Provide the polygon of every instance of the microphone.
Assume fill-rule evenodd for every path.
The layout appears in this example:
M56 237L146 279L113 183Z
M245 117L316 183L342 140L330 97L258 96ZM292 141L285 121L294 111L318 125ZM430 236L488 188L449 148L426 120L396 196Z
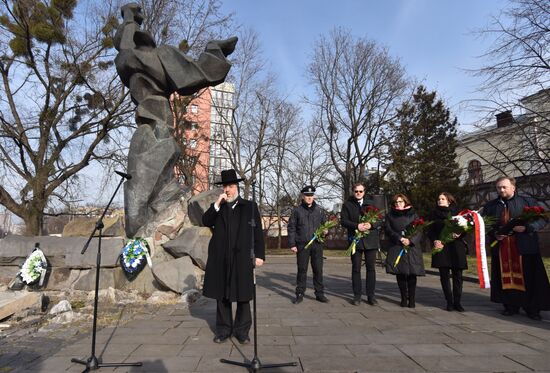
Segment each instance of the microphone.
M132 176L129 174L118 171L115 171L115 173L128 180L132 179Z

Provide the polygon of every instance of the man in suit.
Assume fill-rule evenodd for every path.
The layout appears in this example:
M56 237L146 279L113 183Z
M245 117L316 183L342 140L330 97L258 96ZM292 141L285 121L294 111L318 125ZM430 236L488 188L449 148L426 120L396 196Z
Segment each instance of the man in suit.
M212 228L213 234L209 244L203 291L204 296L215 299L217 303L216 324L216 334L213 342L220 343L226 341L233 334L240 344L250 343L249 332L252 322L249 300L252 300L254 289L253 266L261 266L265 258L265 251L263 235L259 212L257 203L240 198L238 183L244 179L238 178L235 169L221 171L221 181L215 184L223 185L223 192L203 215L202 220L205 226ZM232 317L232 302L237 302L235 318ZM254 243L254 264L251 257L251 243L253 237ZM256 223L253 231L251 225L251 221Z
M356 247L356 252L351 256L352 268L352 286L354 297L350 302L354 305L360 305L362 294L361 276L362 258L365 257L366 273L366 287L367 303L374 306L378 303L375 297L376 273L375 265L376 261L376 256L379 246L379 228L382 223L381 221L371 224L367 222L360 224L360 219L364 209L370 206L374 206L373 200L365 196L365 185L359 181L353 185L353 195L343 204L341 212L341 223L343 227L347 228L349 240L353 239L356 230L363 232L370 231L368 235L360 239Z

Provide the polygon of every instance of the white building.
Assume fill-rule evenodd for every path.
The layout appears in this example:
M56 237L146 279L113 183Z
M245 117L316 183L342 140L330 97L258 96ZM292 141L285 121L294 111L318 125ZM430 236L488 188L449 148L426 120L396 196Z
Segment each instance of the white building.
M550 90L546 89L524 98L517 104L521 109L520 113L514 117L511 111L505 111L496 115L496 124L464 135L458 138L459 145L457 149L457 163L462 169L462 182L473 187L475 194L471 204L477 206L495 197L493 182L500 176L505 175L515 177L522 192L543 200L550 199L550 122L549 118L550 108Z
M225 82L221 84L211 88L212 103L211 108L209 169L210 185L218 179L222 170L232 168L229 149L233 149L234 145L234 140L231 128L233 121L235 88L233 84Z

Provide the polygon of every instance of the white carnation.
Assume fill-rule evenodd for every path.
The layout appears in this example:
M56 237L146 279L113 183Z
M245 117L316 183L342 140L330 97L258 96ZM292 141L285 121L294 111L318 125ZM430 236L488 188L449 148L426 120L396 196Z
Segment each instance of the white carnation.
M468 225L468 220L462 216L460 215L456 216L455 215L452 219L456 222L458 226L465 227L469 226Z

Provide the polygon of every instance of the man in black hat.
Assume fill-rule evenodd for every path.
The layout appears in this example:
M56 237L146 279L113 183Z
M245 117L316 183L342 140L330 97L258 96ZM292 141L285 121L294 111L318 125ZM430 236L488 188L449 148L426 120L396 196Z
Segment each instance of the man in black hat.
M253 265L250 246L253 234L254 240L254 248L255 266L261 266L265 258L264 242L259 212L257 203L240 198L238 183L244 179L238 178L234 169L221 171L221 181L215 184L223 184L223 192L204 214L202 218L203 225L213 229L213 234L209 244L203 291L204 296L217 300L216 331L214 342L221 343L228 339L232 334L242 344L250 343L249 332L252 322L249 302L253 296L254 285L253 276ZM232 301L237 303L235 318L232 317ZM254 215L255 227L253 232L251 228L252 214Z
M317 228L326 221L326 215L315 201L315 187L308 185L301 190L302 196L302 203L298 206L294 208L289 220L288 227L288 241L290 249L297 254L297 280L295 304L302 303L306 287L308 265L311 257L311 264L313 272L313 282L315 291L316 299L321 302L325 303L329 301L324 294L323 278L323 245L316 240L305 249L306 244L311 240Z

